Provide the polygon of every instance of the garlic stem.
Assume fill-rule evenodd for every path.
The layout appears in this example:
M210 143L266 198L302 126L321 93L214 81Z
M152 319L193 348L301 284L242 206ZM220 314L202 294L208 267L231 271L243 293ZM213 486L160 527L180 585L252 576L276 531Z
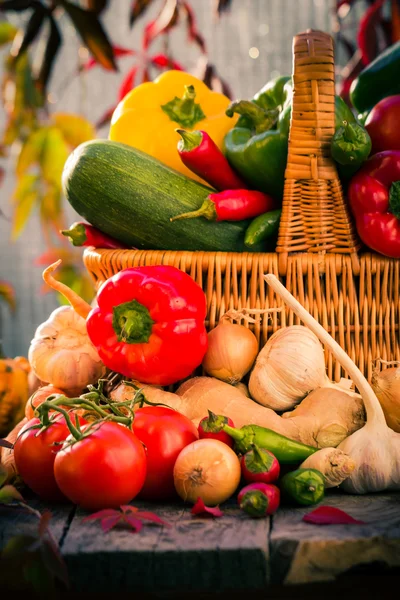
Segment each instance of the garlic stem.
M308 312L292 295L273 274L268 274L263 277L281 299L285 302L312 332L316 334L320 341L327 346L334 356L348 373L361 394L364 402L367 415L367 423L374 421L375 425L386 427L386 420L382 408L369 383L361 372L346 353L332 337Z
M52 289L62 294L70 303L75 312L80 316L86 319L92 308L92 307L70 288L61 282L58 281L51 275L63 261L60 259L49 266L43 271L42 278Z

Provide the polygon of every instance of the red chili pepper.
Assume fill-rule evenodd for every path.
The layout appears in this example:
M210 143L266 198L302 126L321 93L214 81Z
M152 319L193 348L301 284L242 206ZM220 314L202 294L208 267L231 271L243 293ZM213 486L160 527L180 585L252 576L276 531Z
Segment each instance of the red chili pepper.
M186 273L172 266L143 266L124 269L103 283L97 294L98 307L93 309L87 317L87 332L105 366L125 376L148 384L169 385L190 375L201 363L207 348L208 339L204 322L206 314L206 297L200 286Z
M362 241L371 249L386 256L394 258L400 258L400 151L389 150L375 154L366 161L362 167L350 181L348 192L350 206L356 221L357 231Z
M273 484L269 484L261 482L256 482L243 487L240 491L237 498L240 508L252 517L263 517L267 515L274 514L278 509L280 502L280 489Z
M235 427L233 421L228 417L220 415L217 415L208 410L209 416L204 418L199 422L198 429L200 439L207 438L215 439L221 441L233 449L234 445L234 439L222 430L225 423L231 427Z
M206 131L195 131L189 132L182 129L175 129L183 137L178 143L178 153L184 165L215 188L222 191L226 190L246 188L247 186L235 172L230 165L227 159Z
M202 216L211 221L238 221L252 218L269 211L275 208L275 202L272 197L264 193L258 191L241 189L235 190L226 190L222 192L209 194L209 195L198 210L173 217L169 221L174 221L180 219L188 219Z
M68 237L74 246L93 246L97 248L115 249L126 248L122 243L103 233L93 226L83 222L76 222L71 225L69 229L60 231L63 235Z

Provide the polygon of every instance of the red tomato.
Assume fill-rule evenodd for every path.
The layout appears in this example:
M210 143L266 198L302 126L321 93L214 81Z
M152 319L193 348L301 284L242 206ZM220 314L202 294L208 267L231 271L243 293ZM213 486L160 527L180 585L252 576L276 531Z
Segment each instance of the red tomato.
M51 384L38 388L31 396L27 402L25 408L25 416L29 419L35 418L34 412L36 408L46 400L48 396L55 395L66 395L62 390L53 386Z
M152 407L148 406L135 411L135 416L132 428L134 432L146 447L147 463L147 477L139 497L151 500L157 499L162 500L178 497L174 485L173 471L175 462L182 449L199 438L196 426L185 416L168 407Z
M204 417L200 422L198 427L199 435L199 439L209 438L218 440L233 448L235 443L232 437L230 436L224 431L217 432L207 431L207 425L209 421L209 417ZM233 421L229 418L225 417L221 417L227 425L233 428L235 427Z
M387 150L400 150L400 137L398 131L400 120L400 94L387 97L378 102L372 109L365 122L365 126L371 138L372 144L372 149L371 154Z
M54 473L58 486L69 500L87 510L94 511L109 508L117 508L122 505L128 504L141 490L146 476L146 454L143 445L138 438L131 430L115 422L103 422L86 437L69 446L64 447L57 455L54 466ZM81 427L84 432L86 427Z
M31 419L21 430L14 445L14 456L17 470L25 484L40 497L45 500L53 502L67 501L56 483L54 475L54 463L57 453L62 449L62 442L71 434L63 416L61 414L46 430L38 434L38 429L32 429L33 425L39 424L40 420L36 418ZM86 424L84 420L80 418L80 424Z

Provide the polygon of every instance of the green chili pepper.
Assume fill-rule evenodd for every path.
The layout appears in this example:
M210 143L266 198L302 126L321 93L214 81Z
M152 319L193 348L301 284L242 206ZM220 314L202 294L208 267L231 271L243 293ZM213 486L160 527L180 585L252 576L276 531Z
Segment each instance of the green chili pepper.
M264 241L273 237L278 232L281 213L281 209L274 210L264 213L253 219L245 232L244 243L248 248L252 248L256 245Z
M324 498L325 490L325 479L321 472L315 469L300 468L294 471L286 473L281 479L279 484L282 494L282 498L290 503L294 503L305 506L315 504Z
M342 125L335 133L331 141L331 154L335 161L343 165L360 164L366 160L371 151L372 144L369 134L363 126L357 122L349 123L344 120Z
M314 447L308 446L281 435L272 430L255 425L246 425L239 429L234 428L224 423L223 430L235 440L235 451L241 454L244 454L256 445L261 448L267 449L274 454L280 463L285 464L291 464L301 462L311 455L315 453L318 449Z

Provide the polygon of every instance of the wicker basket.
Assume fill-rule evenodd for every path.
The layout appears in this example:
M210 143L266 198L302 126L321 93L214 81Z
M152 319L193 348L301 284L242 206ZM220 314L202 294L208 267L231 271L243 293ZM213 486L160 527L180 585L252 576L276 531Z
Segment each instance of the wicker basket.
M332 37L325 33L309 30L293 38L293 102L282 214L276 253L240 253L85 249L84 263L96 286L122 269L133 266L163 264L173 265L190 274L203 288L208 302L207 328L212 329L226 310L243 307L260 308L283 306L264 281L263 275L268 272L278 275L287 288L332 335L369 379L375 359L400 360L399 324L400 320L400 261L368 253L359 253L360 245L343 194L339 178L329 150L334 128L334 55ZM297 317L287 309L269 316L264 315L258 324L250 325L262 345L278 328L299 322ZM327 374L335 380L348 376L330 354L326 352Z

